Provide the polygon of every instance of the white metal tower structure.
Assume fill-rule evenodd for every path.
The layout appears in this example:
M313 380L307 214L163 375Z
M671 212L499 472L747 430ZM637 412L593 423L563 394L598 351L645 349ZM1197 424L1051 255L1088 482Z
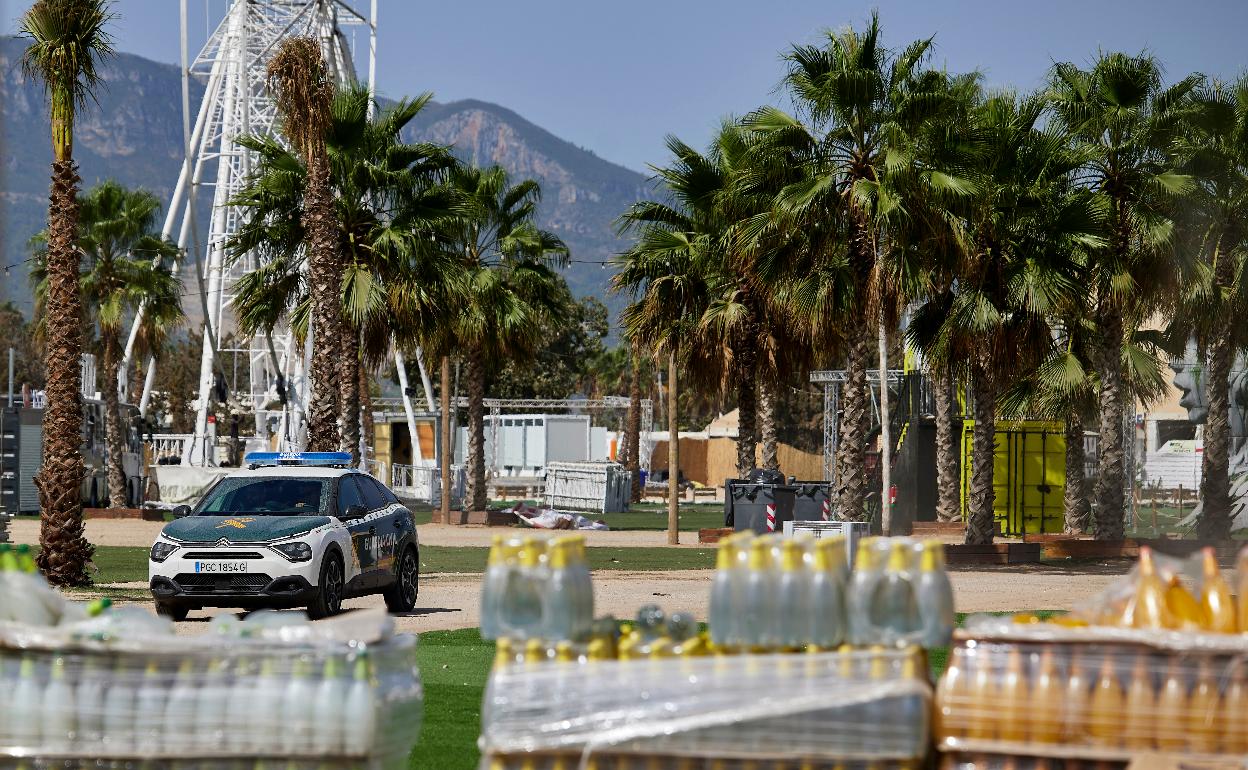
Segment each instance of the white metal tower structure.
M226 252L226 242L237 229L244 212L228 203L244 186L255 162L254 154L235 144L236 137L277 133L275 106L266 86L265 68L283 39L305 35L319 40L329 68L340 85L353 85L357 79L345 27L358 25L368 32L370 90L375 70L376 0L372 0L370 16L365 17L344 0L232 0L218 25L195 60L187 62L187 0L182 0L183 126L186 155L164 222L163 235L176 238L184 254L196 253L200 274L186 284L199 291L204 333L194 438L186 443L182 460L185 465L213 465L210 418L217 359L223 353L235 353L248 361L250 389L245 395L254 409L256 436L266 437L273 417L285 448L301 445L304 406L307 398L307 349L300 349L288 327L248 339L239 338L231 311L237 280L257 267L255 255L247 254L232 262ZM213 189L206 241L201 241L195 220L196 197L205 186ZM204 95L192 128L189 107L189 80L192 76L205 83ZM121 369L122 392L141 318L135 320ZM154 364L150 358L140 408L145 414L154 378ZM222 347L233 332L233 348ZM286 404L277 396L284 386Z

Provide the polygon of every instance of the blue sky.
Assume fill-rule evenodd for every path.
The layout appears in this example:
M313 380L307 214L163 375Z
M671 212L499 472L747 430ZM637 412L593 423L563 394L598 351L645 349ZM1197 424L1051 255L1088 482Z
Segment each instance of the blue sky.
M473 97L504 105L561 137L637 171L664 159L663 137L670 132L696 144L705 143L723 115L740 114L777 97L776 88L782 73L781 52L794 43L816 42L822 29L862 23L874 7L881 12L886 44L894 46L935 34L935 63L960 71L980 68L990 86L1037 87L1054 60L1085 62L1099 50L1151 51L1161 58L1171 79L1195 70L1227 78L1248 69L1248 0L772 0L768 2L729 0L558 0L425 2L421 0L379 0L379 90L394 97L432 90L440 102ZM178 60L178 0L118 0L115 33L118 49L169 63ZM223 12L226 0L189 0L193 50L203 41L206 19L213 24ZM0 29L10 33L27 0L0 0ZM356 34L360 54L366 52L366 36ZM368 0L355 0L355 6L367 12Z

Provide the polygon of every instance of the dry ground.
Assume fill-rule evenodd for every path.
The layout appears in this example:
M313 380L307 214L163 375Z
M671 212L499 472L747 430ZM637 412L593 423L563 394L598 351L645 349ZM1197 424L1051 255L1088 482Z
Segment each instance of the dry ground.
M1126 560L1065 566L1047 564L957 569L952 574L958 610L966 612L1031 609L1067 609L1096 594L1132 566ZM685 610L706 618L711 570L683 570L675 571L602 571L595 578L596 613L631 617L643 604L656 603L670 611ZM400 630L414 632L479 626L478 614L480 579L476 574L423 574L418 610L395 620ZM127 520L89 520L86 534L94 544L116 546L149 546L162 523ZM420 541L424 544L454 546L486 546L497 530L432 524L419 526ZM590 546L636 547L661 545L666 541L663 531L587 532ZM33 520L12 521L9 531L14 542L37 543L39 526ZM378 606L382 602L377 596L347 602L348 607ZM190 622L180 625L181 630L191 634L204 627L202 623ZM191 617L204 619L209 612L198 612ZM123 587L144 588L144 583L134 583Z

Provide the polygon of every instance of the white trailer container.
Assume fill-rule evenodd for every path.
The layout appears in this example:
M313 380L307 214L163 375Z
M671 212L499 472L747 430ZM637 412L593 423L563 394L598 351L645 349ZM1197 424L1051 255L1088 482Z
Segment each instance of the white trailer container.
M491 414L484 417L484 454L486 467L493 469L494 477L540 477L550 462L584 462L593 458L592 433L589 415L506 414L497 416L497 427ZM468 428L461 426L455 448L455 463L464 465L468 442ZM494 448L494 435L498 440L497 453Z
M628 470L621 465L612 462L570 463L555 462L547 464L545 477L544 496L546 506L555 509L587 511L607 513L628 511L631 492L631 479Z

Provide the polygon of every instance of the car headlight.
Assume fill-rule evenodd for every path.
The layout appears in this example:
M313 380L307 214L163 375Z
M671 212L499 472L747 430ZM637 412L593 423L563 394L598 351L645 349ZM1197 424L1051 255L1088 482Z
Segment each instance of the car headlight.
M157 562L163 562L174 552L178 549L178 546L164 541L156 541L152 547L150 553L151 560Z
M307 543L299 541L273 545L272 548L289 560L297 562L306 561L310 560L312 556L312 549Z

